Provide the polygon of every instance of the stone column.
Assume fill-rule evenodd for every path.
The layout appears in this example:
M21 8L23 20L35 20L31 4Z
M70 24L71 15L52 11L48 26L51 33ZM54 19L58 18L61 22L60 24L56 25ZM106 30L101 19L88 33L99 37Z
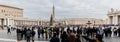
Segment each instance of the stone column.
M42 21L39 21L39 25L42 25Z
M0 26L2 22L1 23L1 18L0 21Z
M37 25L39 25L39 19L37 22Z
M115 19L116 17L116 22L115 22L117 26L118 24L118 15L116 15Z
M4 19L2 17L1 22L2 29L4 29Z
M7 26L11 25L10 24L10 22L8 21L10 21L8 17L7 19L6 23L7 21Z
M12 27L14 27L14 20L12 19L11 18L12 22Z
M114 16L113 17L113 24L116 25L118 24L118 16L116 15Z
M7 25L7 22L5 21L7 21L5 17L4 20L4 25Z
M108 18L108 24L112 24L112 20L110 15Z

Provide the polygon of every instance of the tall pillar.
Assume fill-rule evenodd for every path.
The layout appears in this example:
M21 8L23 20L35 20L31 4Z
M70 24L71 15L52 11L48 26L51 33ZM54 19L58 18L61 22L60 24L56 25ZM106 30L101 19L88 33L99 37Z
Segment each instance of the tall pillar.
M116 15L114 16L113 17L113 24L116 25L118 24L118 16Z
M3 30L4 28L4 19L1 19L1 24Z
M14 20L12 19L11 18L12 24L11 24L13 28L14 26Z
M11 25L10 24L9 20L10 22L9 18L5 19L7 20L6 23L7 21L7 26Z
M37 25L39 25L39 21L37 21Z
M108 24L111 24L111 19L109 15L108 20Z
M116 15L115 19L116 17L116 22L115 22L117 26L118 24L118 15Z
M7 25L6 20L6 18L4 18L4 25Z
M108 19L108 24L114 24L114 21L113 23L114 19L113 16L109 16Z

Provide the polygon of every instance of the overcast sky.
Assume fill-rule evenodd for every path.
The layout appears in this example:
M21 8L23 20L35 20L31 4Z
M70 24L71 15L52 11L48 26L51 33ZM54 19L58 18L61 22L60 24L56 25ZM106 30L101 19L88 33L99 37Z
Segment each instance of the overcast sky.
M56 18L94 18L103 19L107 18L107 15L106 15L109 9L110 10L112 8L120 10L120 0L55 0L55 2L54 0L55 6ZM49 19L50 15L51 15L52 7L53 4L52 3L53 1L51 0L0 0L0 4L4 4L6 5L13 6L21 8L25 9L24 10L24 17L32 18L36 18Z

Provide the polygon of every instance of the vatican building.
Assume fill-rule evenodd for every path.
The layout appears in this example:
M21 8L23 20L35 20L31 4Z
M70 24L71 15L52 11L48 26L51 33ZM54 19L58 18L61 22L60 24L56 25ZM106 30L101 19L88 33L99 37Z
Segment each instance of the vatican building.
M26 25L39 25L39 23L40 19L36 19L24 18L23 15L23 10L24 9L11 6L5 5L0 5L0 25L3 26L11 26L15 27L13 26Z
M116 9L111 8L111 10L109 11L107 15L108 15L108 24L112 24L116 25L120 24L120 11Z
M50 19L50 21L41 19L34 19L28 18L24 18L23 13L23 11L24 9L16 7L5 5L0 5L0 26L10 26L14 27L24 25L45 25L50 26L48 25L53 25L53 23L57 25L59 24L66 25L76 25L85 24L89 21L94 24L104 24L104 20L100 19L90 18L70 18L60 19L56 19L55 16L55 7L53 4L52 13Z

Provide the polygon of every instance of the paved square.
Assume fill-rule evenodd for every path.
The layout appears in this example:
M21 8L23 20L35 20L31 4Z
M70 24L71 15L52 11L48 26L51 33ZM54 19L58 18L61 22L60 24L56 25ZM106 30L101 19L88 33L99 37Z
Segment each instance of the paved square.
M16 36L16 31L11 31L11 34L7 34L7 30L0 30L0 42L16 42L17 37ZM104 37L104 41L107 42L120 42L120 37L116 37L112 36L113 37L107 37L109 38ZM37 37L37 33L35 37L35 42L48 42L50 41L42 38L38 39ZM20 42L25 42L25 40L24 40Z

